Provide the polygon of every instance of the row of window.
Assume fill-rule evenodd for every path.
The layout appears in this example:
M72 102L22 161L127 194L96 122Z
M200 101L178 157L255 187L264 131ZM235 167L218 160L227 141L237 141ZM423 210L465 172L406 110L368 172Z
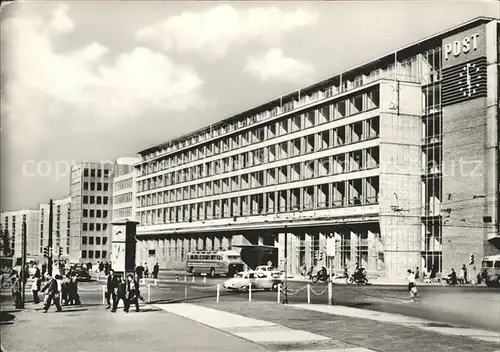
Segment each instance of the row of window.
M82 223L82 230L85 231L106 231L108 226L106 223L100 224L102 223L84 223L86 222Z
M373 118L317 133L301 137L248 152L205 163L195 166L153 177L137 182L138 192L141 192L172 185L178 185L182 183L234 171L246 169L250 167L303 155L323 150L334 148L379 137L380 125L379 116Z
M282 184L328 176L344 173L370 169L378 167L380 158L379 153L379 146L336 155L263 170L241 175L179 188L171 190L137 197L137 204L142 207L214 195L273 185Z
M108 216L108 210L101 210L97 209L97 210L92 209L88 210L89 209L83 209L83 217L87 217L94 218L94 217L99 218L107 218Z
M132 218L133 214L132 209L132 207L126 207L128 208L123 208L114 210L113 214L113 218L115 219L122 218Z
M356 179L312 186L293 188L288 190L259 193L247 196L227 198L181 206L167 207L160 209L138 212L141 224L177 223L185 221L218 219L245 216L271 214L352 206L377 204L379 195L379 176L366 178Z
M105 182L83 182L84 190L97 191L108 191L109 184Z
M133 183L133 179L132 178L128 178L123 180L114 182L114 190L117 191L124 189L132 188Z
M298 115L283 118L278 121L233 135L201 146L194 147L187 151L166 157L160 160L141 165L139 168L141 175L145 175L208 157L213 156L250 145L268 140L294 132L299 131L362 112L371 110L379 107L379 89L377 87L372 89L335 102Z
M83 204L108 204L108 201L109 197L107 196L89 196L85 195L84 197L83 195Z
M82 236L82 245L94 245L94 237L92 236L86 237L88 236ZM107 237L102 237L102 241L101 242L101 237L95 237L95 244L98 245L106 245L107 243Z
M97 259L101 258L106 259L107 257L107 252L108 251L104 250L102 252L99 250L92 251L94 250L83 250L82 249L81 254L82 259Z
M115 196L114 197L114 203L115 205L119 204L128 203L132 202L133 199L132 192L124 194Z
M110 170L108 169L90 169L86 168L85 167L83 176L86 177L99 177L97 178L104 177L108 177L110 173Z

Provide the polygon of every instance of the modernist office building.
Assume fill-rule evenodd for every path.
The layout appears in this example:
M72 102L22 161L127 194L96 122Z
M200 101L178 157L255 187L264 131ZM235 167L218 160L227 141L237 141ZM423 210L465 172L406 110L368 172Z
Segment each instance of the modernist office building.
M137 187L138 252L141 263L146 259L166 267L173 263L183 266L187 252L194 249L243 248L248 262L271 260L281 264L288 245L288 271L296 272L304 265L332 265L339 271L345 266L352 270L356 263L383 276L400 277L410 268L449 270L468 262L470 253L476 257L499 252L500 240L498 229L498 94L499 20L477 18L300 90L278 98L202 129L140 152L142 161L136 165ZM328 237L334 240L335 248L331 253L324 253ZM274 253L269 257L250 256L259 249Z
M122 158L114 162L85 162L72 166L71 175L71 215L70 262L89 262L96 263L100 261L109 261L111 246L111 228L113 192L113 178L132 172L135 159Z
M52 241L53 255L53 259L68 259L70 254L70 241L71 235L70 231L71 227L71 200L70 196L65 198L56 200L53 201L53 227L52 232L53 243ZM43 254L43 248L48 246L49 242L49 211L50 207L49 203L40 204L40 211L39 220L40 218L39 231L40 235L39 240L40 254Z
M23 223L26 223L26 248L27 256L32 257L38 257L44 253L40 252L39 241L39 210L27 209L26 210L6 211L0 213L1 225L2 231L7 231L10 238L10 246L11 252L14 258L17 259L21 258L22 254L22 233Z

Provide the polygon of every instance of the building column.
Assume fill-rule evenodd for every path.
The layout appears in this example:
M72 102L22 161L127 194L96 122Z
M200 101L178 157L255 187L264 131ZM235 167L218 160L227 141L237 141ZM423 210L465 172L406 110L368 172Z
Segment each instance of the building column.
M305 233L305 263L307 271L308 271L311 266L312 266L313 260L311 252L312 252L312 234L308 233Z
M319 234L319 249L318 247L319 252L323 254L323 260L318 263L320 265L318 266L323 266L327 267L327 260L325 251L326 247L326 234L321 232Z
M375 235L372 231L368 230L367 232L368 236L367 235L368 249L368 255L367 266L366 270L369 271L377 271L377 263L376 246L376 242L375 244L376 239Z
M214 248L215 250L219 250L221 245L221 242L219 238L217 237L215 237L213 242L214 244Z
M283 263L283 262L285 258L285 234L283 233L279 233L277 237L277 244L275 241L275 246L279 247L278 248L278 261L277 265L280 270L284 270Z
M224 250L227 250L229 245L229 240L227 236L223 236L222 241L222 246Z
M213 241L212 237L208 236L207 235L206 242L206 250L212 250L213 248Z
M356 233L352 231L350 231L350 238L351 248L350 246L351 252L351 259L350 268L351 270L354 269L357 263L357 248L358 240L357 242L358 237Z

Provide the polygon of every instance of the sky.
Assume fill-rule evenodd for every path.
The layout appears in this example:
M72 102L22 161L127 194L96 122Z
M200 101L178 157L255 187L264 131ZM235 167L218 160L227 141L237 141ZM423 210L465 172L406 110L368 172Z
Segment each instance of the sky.
M70 191L70 165L82 161L106 162L122 156L135 156L139 151L199 128L320 80L478 16L499 17L499 2L274 2L146 2L119 1L113 2L35 2L15 3L1 9L1 193L0 210L38 208L39 203L68 196Z

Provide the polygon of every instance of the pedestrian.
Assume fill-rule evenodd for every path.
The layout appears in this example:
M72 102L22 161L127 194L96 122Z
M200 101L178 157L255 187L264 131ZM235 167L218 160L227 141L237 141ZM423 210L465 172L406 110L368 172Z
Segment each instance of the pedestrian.
M136 310L136 312L139 312L138 291L137 282L136 282L131 274L127 275L126 291L125 310L128 314L131 303L132 304L135 304Z
M41 275L42 279L45 278L45 274L47 270L47 266L46 263L43 263L42 266L42 273Z
M467 269L464 263L462 268L463 272L463 276L465 285L466 284L468 284L468 276Z
M106 261L104 265L104 271L106 276L109 275L109 263Z
M451 270L451 274L449 275L450 283L450 284L454 286L457 285L457 276L455 271L453 267Z
M144 277L147 278L149 277L149 270L147 264L148 263L145 263L144 268L145 268L144 271Z
M12 295L14 296L15 300L15 306L16 310L21 308L22 296L22 286L20 276L19 276L16 271L15 274L11 276L10 280L12 281Z
M69 281L68 284L68 304L71 305L79 305L81 304L80 299L78 292L78 285L77 281L76 276L71 276Z
M415 275L409 268L407 271L408 275L406 279L407 279L408 285L408 289L410 297L410 301L415 302L415 299L417 292L416 284L415 279Z
M113 300L113 306L111 312L116 312L120 299L121 299L124 304L124 308L125 307L126 295L126 284L122 278L121 276L117 276L117 278L116 282L117 286L113 288L113 292L112 296Z
M104 269L104 264L101 262L99 262L98 265L98 269L99 273L102 273Z
M49 275L47 283L41 291L42 292L47 292L45 302L43 310L46 314L52 303L54 303L57 309L57 312L61 312L62 310L60 303L60 286L57 278L60 276L52 277Z
M111 269L109 274L107 278L107 283L106 298L107 302L106 309L109 309L111 306L111 298L113 298L113 302L117 298L113 297L113 295L115 291L118 287L118 279L115 274L114 270Z
M420 278L420 273L419 268L417 265L415 272L415 279L417 282Z
M158 278L159 268L159 267L158 263L156 263L153 269L153 276L156 280Z
M32 290L34 303L36 304L40 303L40 300L38 294L41 288L41 282L40 273L38 272L33 276L32 285Z
M61 305L67 305L70 297L69 296L68 288L70 280L70 278L69 273L64 279L62 282L61 287Z

